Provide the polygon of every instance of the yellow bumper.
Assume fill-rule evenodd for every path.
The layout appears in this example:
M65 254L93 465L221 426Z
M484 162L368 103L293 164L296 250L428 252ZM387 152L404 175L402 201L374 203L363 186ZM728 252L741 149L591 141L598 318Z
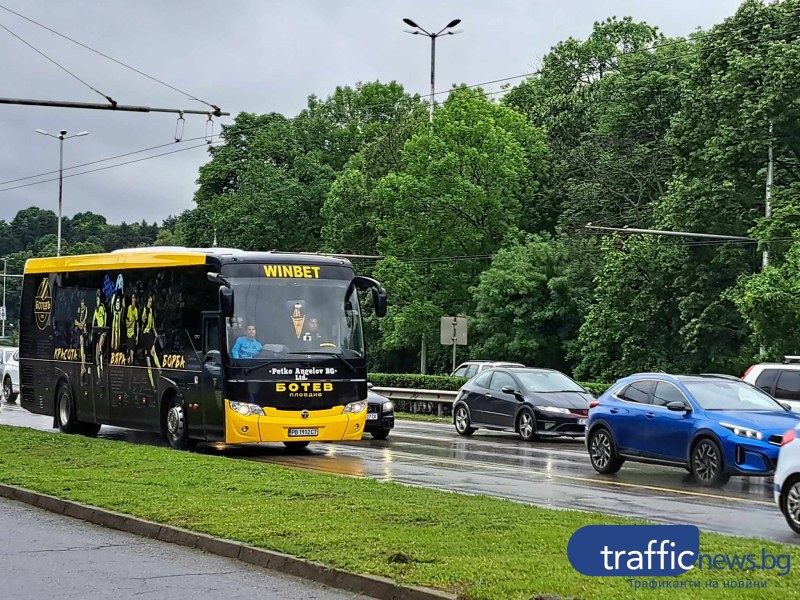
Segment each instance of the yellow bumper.
M304 441L353 441L362 439L367 413L366 409L358 414L349 413L343 414L344 406L339 406L323 410L308 411L308 418L302 418L301 411L287 411L264 407L265 416L242 415L230 409L229 401L225 400L225 420L226 444L233 444ZM290 435L290 432L307 433L299 430L316 430L316 435Z

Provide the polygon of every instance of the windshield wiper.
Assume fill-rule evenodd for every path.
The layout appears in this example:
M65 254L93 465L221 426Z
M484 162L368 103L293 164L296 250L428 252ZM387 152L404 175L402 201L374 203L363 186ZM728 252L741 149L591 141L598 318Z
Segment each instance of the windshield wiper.
M243 374L248 375L256 370L274 363L279 362L276 358L271 360L265 361L260 363L243 368Z
M335 357L341 360L353 373L357 373L356 367L345 358L343 354L331 352L323 351L307 351L305 352L294 352L289 354L296 355L323 355L328 356Z

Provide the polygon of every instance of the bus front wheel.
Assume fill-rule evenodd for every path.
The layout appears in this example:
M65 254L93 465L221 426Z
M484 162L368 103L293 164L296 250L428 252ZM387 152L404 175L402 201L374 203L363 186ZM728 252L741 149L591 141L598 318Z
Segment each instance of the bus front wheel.
M58 428L63 432L69 434L76 433L78 428L75 406L73 400L70 385L63 381L58 388L56 404L56 415Z
M189 437L187 417L184 406L180 399L176 396L172 396L168 401L168 405L164 414L163 431L167 441L173 449L182 450L188 450L191 446L191 441Z

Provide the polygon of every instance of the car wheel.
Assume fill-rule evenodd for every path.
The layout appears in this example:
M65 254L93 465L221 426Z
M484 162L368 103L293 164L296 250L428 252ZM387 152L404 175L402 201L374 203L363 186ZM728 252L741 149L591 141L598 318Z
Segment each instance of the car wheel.
M589 441L589 448L590 460L594 469L599 473L604 474L613 474L619 471L625 460L618 457L615 444L613 438L608 430L603 427L599 427L592 432Z
M168 401L167 407L164 413L162 428L167 441L172 448L178 450L188 450L192 445L189 436L187 415L183 403L177 396L173 395Z
M17 394L13 392L13 387L12 383L11 378L7 376L4 379L2 389L2 393L3 399L7 402L14 402L17 396Z
M307 447L310 443L309 441L294 441L290 442L286 441L282 443L291 451L298 451L303 449Z
M537 440L538 436L536 432L536 422L533 413L530 409L525 408L520 411L517 421L517 430L520 436L524 441L528 442Z
M77 432L78 428L75 406L73 400L70 386L64 382L58 388L56 399L56 419L58 428L63 432L69 434Z
M475 428L472 427L467 408L462 404L457 407L454 413L454 422L457 433L463 436L470 436L475 432Z
M373 439L380 440L385 440L388 436L391 430L387 428L381 428L377 429L371 431L370 433Z
M714 487L724 485L729 480L730 475L725 472L724 460L719 446L711 439L706 438L701 440L694 446L691 457L691 462L692 472L696 480L700 485L708 487Z
M800 476L796 475L784 482L781 498L781 507L787 522L791 529L796 533L800 534Z

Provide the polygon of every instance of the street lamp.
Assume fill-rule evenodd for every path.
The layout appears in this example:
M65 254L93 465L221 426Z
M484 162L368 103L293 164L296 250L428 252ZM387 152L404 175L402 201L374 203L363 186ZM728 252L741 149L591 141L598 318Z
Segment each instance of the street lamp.
M434 99L435 77L435 39L441 35L455 35L461 31L446 31L458 25L462 21L458 19L453 20L436 33L431 33L427 31L408 18L404 18L403 22L416 30L404 30L410 34L417 35L421 34L427 36L431 39L431 77L430 100L430 120L432 121L433 115Z
M60 146L59 181L58 221L57 246L57 256L60 256L61 246L62 209L63 168L63 140L88 135L88 132L81 132L68 136L66 130L61 130L58 136L49 133L41 129L36 129L35 132L60 140Z

